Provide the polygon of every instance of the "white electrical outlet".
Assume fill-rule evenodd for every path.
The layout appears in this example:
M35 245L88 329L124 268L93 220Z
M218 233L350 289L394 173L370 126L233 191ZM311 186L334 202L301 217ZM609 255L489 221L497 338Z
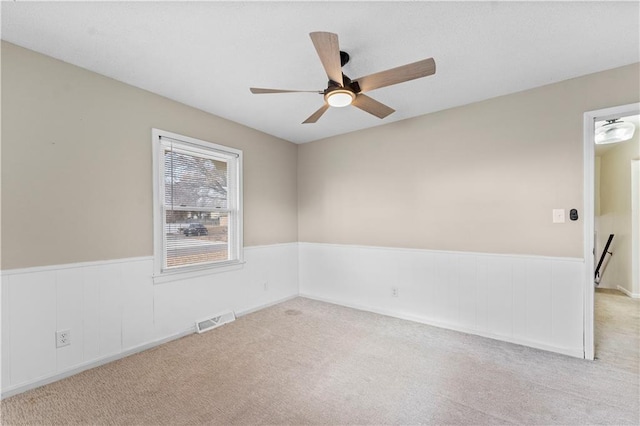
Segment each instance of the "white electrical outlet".
M268 291L269 287L268 289L268 282L264 282L263 287L264 287L264 291Z
M399 291L397 287L393 287L392 290L392 297L398 297L399 293Z
M552 214L553 219L553 223L565 223L565 210L563 209L553 209Z
M71 337L70 330L68 329L66 330L61 330L56 332L56 347L58 348L70 345L71 343Z

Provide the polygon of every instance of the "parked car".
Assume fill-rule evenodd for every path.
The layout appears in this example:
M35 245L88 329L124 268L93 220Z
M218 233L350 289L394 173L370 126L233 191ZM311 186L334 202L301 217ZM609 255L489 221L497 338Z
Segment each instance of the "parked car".
M185 228L183 232L185 236L191 236L208 235L208 231L206 227L203 225L199 223L191 223L188 228Z

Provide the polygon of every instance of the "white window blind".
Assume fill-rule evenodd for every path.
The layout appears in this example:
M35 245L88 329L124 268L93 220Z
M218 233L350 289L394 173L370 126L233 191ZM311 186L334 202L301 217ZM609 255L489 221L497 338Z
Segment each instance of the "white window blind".
M161 252L155 256L160 264L160 273L218 266L238 262L241 256L241 239L240 185L241 153L221 146L185 137L159 135L157 141L156 158L158 183L156 197L161 220L162 229L155 234L162 240Z

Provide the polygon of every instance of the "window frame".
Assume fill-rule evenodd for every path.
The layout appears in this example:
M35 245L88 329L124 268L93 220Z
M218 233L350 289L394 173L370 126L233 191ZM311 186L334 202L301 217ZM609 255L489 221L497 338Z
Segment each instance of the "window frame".
M190 137L158 129L152 128L153 209L154 283L170 281L221 272L241 267L244 262L243 253L243 214L242 151L237 149ZM178 145L179 150L187 151L191 154L224 158L227 162L228 168L228 206L223 211L228 213L232 226L229 226L228 237L228 246L229 260L200 264L187 265L180 267L165 268L166 244L164 190L165 186L164 177L164 150L167 142L172 142ZM235 220L230 219L233 214Z

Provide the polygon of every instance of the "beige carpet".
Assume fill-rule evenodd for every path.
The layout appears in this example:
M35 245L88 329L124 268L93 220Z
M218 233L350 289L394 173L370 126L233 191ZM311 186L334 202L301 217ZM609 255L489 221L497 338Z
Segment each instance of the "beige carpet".
M637 376L640 371L640 300L628 297L618 290L606 289L596 289L595 302L595 346L596 358L606 363L615 364L619 367L635 373Z
M192 335L150 350L2 401L2 424L110 424L133 425L229 424L574 424L639 424L638 372L623 365L601 361L591 362L300 298L240 318L233 323L201 335Z

